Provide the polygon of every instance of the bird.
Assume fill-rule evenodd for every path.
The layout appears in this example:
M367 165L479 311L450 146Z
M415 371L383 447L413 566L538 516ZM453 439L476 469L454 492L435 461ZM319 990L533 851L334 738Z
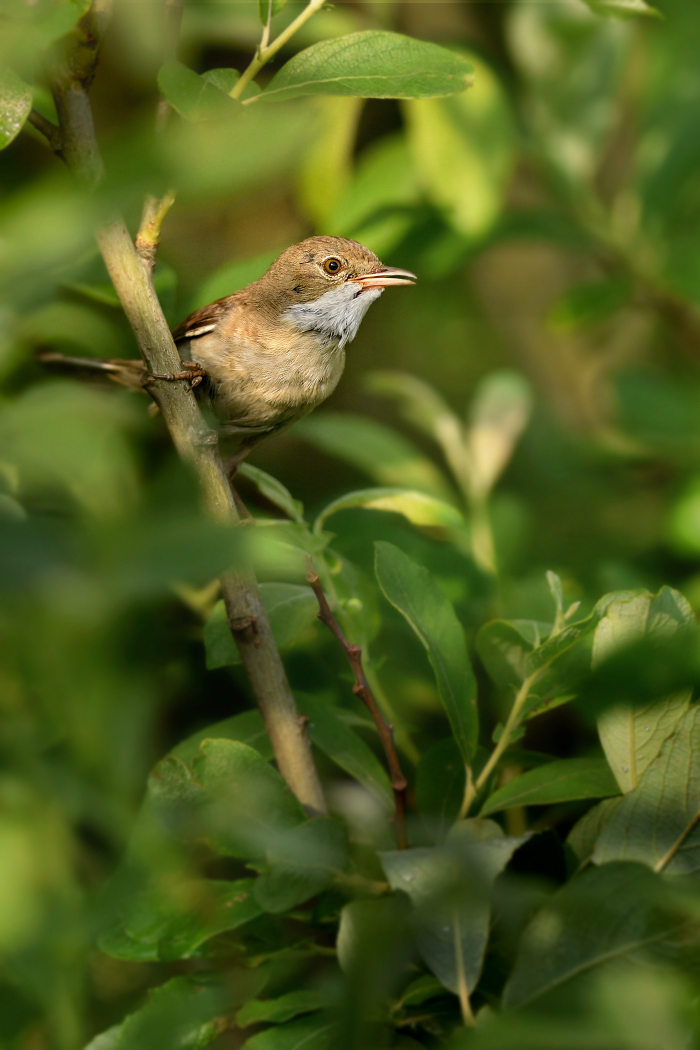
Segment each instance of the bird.
M155 379L189 379L212 410L221 436L235 441L235 450L226 464L232 474L259 441L305 416L334 392L345 366L345 348L354 338L369 307L388 286L412 285L418 278L408 270L384 266L375 253L358 242L344 237L319 235L308 238L285 249L260 278L242 289L193 312L172 331L184 370L174 375L151 374L140 360L70 358L56 353L39 355L43 361L101 370L133 389L144 388Z

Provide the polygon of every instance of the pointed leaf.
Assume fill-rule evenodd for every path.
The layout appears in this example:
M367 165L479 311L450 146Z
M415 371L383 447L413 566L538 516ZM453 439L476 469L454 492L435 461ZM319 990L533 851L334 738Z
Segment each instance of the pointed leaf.
M259 16L263 25L266 25L278 12L282 10L286 3L286 0L258 0Z
M376 488L349 493L334 501L321 511L314 524L314 533L322 532L328 518L339 511L360 508L401 514L413 524L420 527L433 527L457 529L464 529L465 525L463 517L454 506L420 492L402 489Z
M288 1021L301 1014L310 1012L323 1008L328 1003L328 994L320 990L310 989L306 990L302 989L281 996L275 999L263 1000L254 999L244 1005L238 1012L236 1016L236 1022L239 1027L244 1028L252 1024L263 1022L279 1024Z
M700 870L700 772L697 759L700 748L700 705L693 705L679 722L672 736L665 741L657 758L648 765L637 786L625 796L607 822L598 840L594 855L595 863L605 864L613 860L639 861L670 874L696 875Z
M285 486L276 478L262 470L247 463L243 463L238 468L238 472L253 483L261 494L282 510L292 520L300 523L304 522L303 509L303 503L293 498Z
M654 17L658 18L662 17L658 10L646 3L646 0L583 0L595 14L622 19L632 18L636 16Z
M416 772L416 796L420 815L427 821L428 827L434 827L435 836L440 842L457 817L463 800L466 783L466 772L464 760L457 744L452 736L435 744L422 754Z
M574 758L552 762L524 773L510 781L491 795L482 808L480 816L486 816L514 806L545 805L572 800L601 798L618 794L620 789L605 759L599 758Z
M452 605L438 586L428 570L414 562L398 548L386 542L376 542L375 569L378 581L386 597L405 617L423 644L436 677L439 695L446 712L456 740L466 764L470 764L478 743L478 719L476 682L467 651L463 629L456 616Z
M368 30L322 41L299 53L279 70L260 97L266 100L281 100L308 94L348 95L379 98L428 98L461 92L472 83L472 66L462 56L439 46L391 32Z
M19 133L31 111L33 98L32 89L11 68L5 68L0 74L0 149L5 148Z
M601 832L616 809L622 801L621 796L606 799L590 809L574 826L566 840L568 845L572 850L581 864L590 860Z
M236 114L240 104L232 99L211 82L179 62L171 59L161 67L158 74L158 86L164 97L177 112L187 120L196 121L219 119Z
M342 720L335 708L323 699L299 693L297 700L298 709L309 718L308 728L312 742L342 769L364 786L379 800L386 809L392 810L394 804L393 795L388 775L375 755L358 734Z
M417 946L426 964L445 987L457 994L464 983L470 995L478 983L488 938L491 888L496 877L504 868L513 854L525 841L527 837L507 837L497 825L490 821L470 820L456 825L444 846L381 853L380 858L391 887L409 894L415 909L413 924Z
M558 988L569 980L616 959L622 958L661 941L669 931L668 922L659 916L656 905L660 891L660 880L645 866L628 863L617 863L587 868L554 894L547 903L534 917L523 934L514 969L504 991L504 1007L511 1009L519 1008Z
M189 765L205 739L223 739L236 740L253 748L267 760L273 758L273 751L260 712L256 709L252 709L205 727L178 744L170 754Z

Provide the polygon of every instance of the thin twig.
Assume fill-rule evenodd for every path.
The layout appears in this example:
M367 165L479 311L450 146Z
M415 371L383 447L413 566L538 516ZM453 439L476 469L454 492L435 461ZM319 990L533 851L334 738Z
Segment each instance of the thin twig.
M35 109L32 109L27 119L30 124L44 136L48 144L53 152L60 154L62 145L62 141L60 128L42 114Z
M405 850L408 846L405 823L406 819L406 797L407 781L401 769L393 738L393 727L385 721L372 692L363 669L361 647L349 643L329 605L312 561L309 558L308 571L306 577L316 596L319 606L318 618L329 628L338 641L346 656L353 672L355 680L353 691L366 705L374 721L384 749L388 763L395 802L395 830L398 848Z
M313 15L322 8L326 0L310 0L306 8L269 45L259 47L254 58L239 79L230 93L232 98L239 99L245 89L261 69ZM257 96L247 100L248 103L254 101Z
M145 201L141 219L141 223L135 241L136 250L152 272L155 267L157 250L160 242L161 230L164 219L175 201L175 192L170 190L160 199L149 195Z
M177 59L179 38L184 6L183 0L165 0L165 14L164 37L163 60L165 61ZM161 133L165 130L172 110L170 103L162 97L158 103L156 110L156 132Z

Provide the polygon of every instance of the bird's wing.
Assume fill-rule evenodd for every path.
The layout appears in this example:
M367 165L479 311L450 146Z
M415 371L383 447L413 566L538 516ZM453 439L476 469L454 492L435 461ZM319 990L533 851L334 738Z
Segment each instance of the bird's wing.
M233 306L234 296L227 296L199 309L191 314L173 330L173 337L176 343L185 340L198 338L213 331L223 316L229 313Z

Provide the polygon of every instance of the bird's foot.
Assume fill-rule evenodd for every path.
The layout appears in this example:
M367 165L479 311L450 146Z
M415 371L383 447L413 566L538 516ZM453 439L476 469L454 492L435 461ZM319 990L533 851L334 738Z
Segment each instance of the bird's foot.
M183 361L183 370L177 373L168 373L164 374L152 373L146 376L144 383L148 383L157 379L166 381L187 380L190 382L190 389L193 389L200 385L207 372L196 363L188 361Z

